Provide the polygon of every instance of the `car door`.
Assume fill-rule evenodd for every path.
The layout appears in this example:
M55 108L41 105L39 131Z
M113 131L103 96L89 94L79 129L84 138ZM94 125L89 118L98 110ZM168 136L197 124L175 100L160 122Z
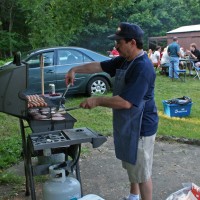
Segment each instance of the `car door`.
M56 76L56 87L59 92L61 92L65 90L66 89L65 78L66 73L73 67L84 63L85 61L89 62L93 61L91 59L81 52L73 49L58 49L57 52L57 57ZM91 75L85 74L76 74L75 79L74 85L70 87L69 92L70 93L84 93L85 91L86 86L88 78Z
M54 61L54 51L47 51L49 52L44 52L36 54L34 54L31 56L26 60L25 60L29 67L29 73L28 78L29 76L28 82L28 86L27 93L36 94L41 94L41 73L40 60L40 56L42 55L44 59L44 87L45 93L49 93L49 85L50 83L54 83L55 85L56 79Z

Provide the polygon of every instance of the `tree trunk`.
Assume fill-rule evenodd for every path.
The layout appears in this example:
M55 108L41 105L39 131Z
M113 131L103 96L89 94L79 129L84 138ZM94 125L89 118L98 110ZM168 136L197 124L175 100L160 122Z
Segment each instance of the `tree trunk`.
M12 11L13 13L13 6L12 4L9 10L9 44L10 56L14 56L12 54L13 50L12 41L11 35L13 24Z

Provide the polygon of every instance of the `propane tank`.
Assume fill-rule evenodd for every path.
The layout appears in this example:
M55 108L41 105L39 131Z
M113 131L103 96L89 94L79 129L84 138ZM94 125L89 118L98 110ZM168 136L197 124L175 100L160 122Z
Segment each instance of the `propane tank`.
M72 177L68 176L66 177L64 169L56 169L57 165L54 165L49 167L50 179L44 183L43 188L43 200L72 200L77 199L81 197L81 189L80 184L78 180Z

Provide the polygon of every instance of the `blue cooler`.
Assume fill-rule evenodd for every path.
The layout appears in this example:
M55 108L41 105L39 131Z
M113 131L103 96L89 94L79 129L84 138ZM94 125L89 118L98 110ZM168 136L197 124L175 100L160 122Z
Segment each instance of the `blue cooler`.
M193 104L192 102L185 104L170 104L166 102L168 101L164 100L162 101L164 109L164 114L165 114L171 117L182 117L189 116L191 111L192 104Z

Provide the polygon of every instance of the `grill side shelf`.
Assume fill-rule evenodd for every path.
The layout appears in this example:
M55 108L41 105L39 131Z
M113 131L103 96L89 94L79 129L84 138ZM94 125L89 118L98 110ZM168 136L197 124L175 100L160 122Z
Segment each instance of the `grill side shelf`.
M92 143L94 149L100 146L105 142L107 141L106 137L88 128L83 127L85 128L68 129L62 131L67 135L67 137L71 140L77 140L82 141L81 143L85 142L89 142Z
M77 128L75 129L69 129L54 131L45 132L39 133L35 133L30 135L30 139L32 144L33 151L47 149L63 147L66 147L71 145L85 143L89 142L92 143L93 147L94 148L98 147L103 144L106 140L106 137L98 134L86 128Z

